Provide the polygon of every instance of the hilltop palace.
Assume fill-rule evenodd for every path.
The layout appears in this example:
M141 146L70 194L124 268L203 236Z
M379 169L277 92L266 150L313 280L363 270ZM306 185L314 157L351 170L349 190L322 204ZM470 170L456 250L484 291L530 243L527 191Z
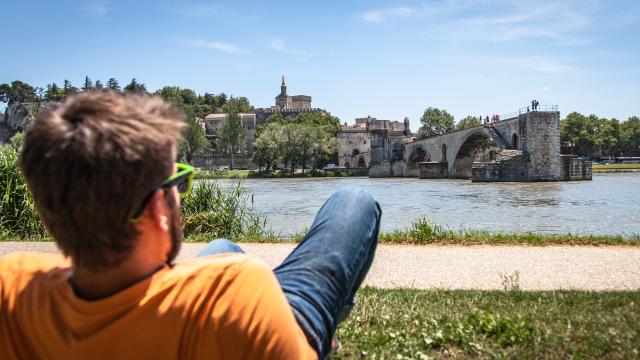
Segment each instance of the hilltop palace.
M373 132L400 146L404 143L413 139L409 132L409 119L405 118L403 122L377 119L370 117L356 119L356 125L343 124L337 135L341 145L338 157L338 165L347 168L360 168L359 173L365 172L372 160L371 141ZM239 114L243 126L245 130L246 151L239 159L242 167L255 168L255 165L250 162L254 149L256 127L266 123L269 117L275 114L281 114L285 117L293 117L304 112L317 112L328 113L325 109L311 107L312 97L307 95L288 95L284 75L281 81L280 92L275 98L275 105L265 108L258 108L252 113L243 113ZM213 143L217 140L219 131L223 122L226 118L226 114L211 114L199 120L208 139ZM227 165L227 161L222 154L210 154L197 157L196 162L198 166L207 167L213 167L223 165Z
M370 116L356 119L354 125L343 124L337 134L340 145L337 160L339 166L348 169L355 175L367 175L371 177L468 178L477 181L538 181L591 180L591 163L572 155L560 155L559 111L554 104L532 111L528 108L503 116L503 120L424 139L418 140L410 133L409 119L405 117L403 121L381 120ZM269 116L279 113L286 117L295 116L303 112L329 112L311 106L311 97L306 95L289 96L283 75L280 92L275 98L275 105L267 108L257 108L254 113L240 114L241 120L246 132L247 149L238 162L241 167L256 168L251 162L254 148L256 127L267 122ZM211 114L200 120L208 138L214 142L226 114ZM228 164L222 154L202 155L195 159L196 166L211 167Z

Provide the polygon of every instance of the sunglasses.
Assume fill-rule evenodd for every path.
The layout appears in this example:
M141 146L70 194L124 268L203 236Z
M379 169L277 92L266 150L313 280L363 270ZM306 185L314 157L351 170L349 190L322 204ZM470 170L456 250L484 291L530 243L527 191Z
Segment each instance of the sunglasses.
M134 212L130 220L135 221L139 220L146 206L146 204L157 189L169 189L174 186L176 186L179 194L183 197L185 197L189 195L191 191L194 175L195 177L195 168L186 164L176 163L178 172L170 176L155 187L147 194L138 208Z

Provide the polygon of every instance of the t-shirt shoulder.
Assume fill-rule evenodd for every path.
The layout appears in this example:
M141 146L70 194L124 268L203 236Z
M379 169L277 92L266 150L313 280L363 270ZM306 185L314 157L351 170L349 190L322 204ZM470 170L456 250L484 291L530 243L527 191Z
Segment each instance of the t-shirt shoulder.
M39 274L50 272L57 269L69 269L70 263L63 255L52 253L16 252L0 257L0 278L4 286L19 287L23 286Z

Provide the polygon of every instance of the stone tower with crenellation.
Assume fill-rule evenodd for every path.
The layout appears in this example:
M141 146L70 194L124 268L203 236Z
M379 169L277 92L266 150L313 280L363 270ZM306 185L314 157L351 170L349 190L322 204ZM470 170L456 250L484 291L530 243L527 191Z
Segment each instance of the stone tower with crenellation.
M312 108L311 105L312 97L305 95L294 95L292 96L287 93L287 87L284 74L282 76L281 80L280 93L275 98L275 105L267 108L257 108L255 111L257 119L257 124L260 125L265 123L269 117L277 113L281 113L284 117L295 116L302 112L327 112L323 109L317 108Z

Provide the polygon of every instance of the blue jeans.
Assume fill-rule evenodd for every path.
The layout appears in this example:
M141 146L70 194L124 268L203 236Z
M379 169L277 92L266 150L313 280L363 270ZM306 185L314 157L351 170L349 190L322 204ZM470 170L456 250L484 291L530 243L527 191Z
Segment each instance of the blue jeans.
M331 342L339 322L347 316L354 304L354 296L364 279L372 263L377 243L381 213L378 203L367 193L357 188L346 188L338 191L329 198L319 211L309 231L301 242L274 272L299 324L305 333L309 342L318 353L320 359L324 358L330 350ZM219 239L209 243L197 256L202 256L230 252L244 252L239 246L229 240Z

